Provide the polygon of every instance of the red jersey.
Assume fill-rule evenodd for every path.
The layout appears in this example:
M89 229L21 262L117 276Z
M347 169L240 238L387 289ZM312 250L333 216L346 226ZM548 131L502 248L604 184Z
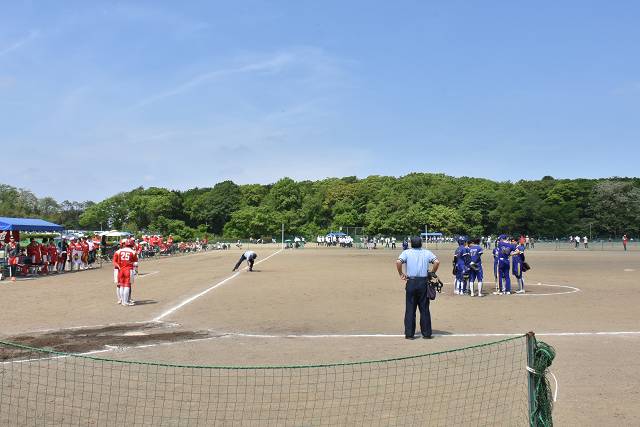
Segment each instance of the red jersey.
M9 265L14 265L18 264L18 257L10 257L9 260ZM14 242L15 243L9 243L6 245L10 247L13 249L18 245Z
M33 263L34 264L38 264L40 263L41 255L40 245L36 242L34 241L27 246L27 256L31 258Z
M121 270L124 269L131 269L135 267L138 262L138 258L136 252L131 248L126 247L119 250L114 254L113 263L115 267Z
M48 246L48 250L49 262L54 263L57 261L57 248L54 243L50 243Z
M172 237L169 237L167 240L167 244L170 245L172 245L173 241Z
M121 285L128 287L133 281L133 269L138 263L138 258L135 252L132 248L126 247L119 250L114 254L113 263L118 272L117 282Z

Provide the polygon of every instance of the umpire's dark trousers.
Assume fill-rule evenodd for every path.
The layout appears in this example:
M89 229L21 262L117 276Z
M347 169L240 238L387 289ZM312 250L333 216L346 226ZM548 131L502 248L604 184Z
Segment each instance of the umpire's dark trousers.
M240 259L237 263L234 268L234 270L238 269L242 262L246 260L248 260L247 259L244 254L243 254ZM249 260L251 270L254 264L254 259Z
M420 312L420 322L421 332L423 336L428 336L432 335L432 328L429 307L430 300L427 297L427 277L411 277L406 284L406 307L404 323L405 325L405 336L413 337L416 329L416 312L418 308Z

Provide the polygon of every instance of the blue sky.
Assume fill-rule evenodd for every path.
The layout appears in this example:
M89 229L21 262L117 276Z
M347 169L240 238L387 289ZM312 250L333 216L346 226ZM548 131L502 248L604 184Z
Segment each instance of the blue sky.
M319 180L330 177L381 175L401 176L415 171L516 181L522 179L637 176L640 136L640 2L498 1L491 2L467 1L234 1L153 1L129 2L105 1L25 1L0 3L0 140L5 156L0 183L30 189L39 197L51 196L58 200L97 201L139 186L185 190L231 180L239 184L274 182L285 176L298 180Z

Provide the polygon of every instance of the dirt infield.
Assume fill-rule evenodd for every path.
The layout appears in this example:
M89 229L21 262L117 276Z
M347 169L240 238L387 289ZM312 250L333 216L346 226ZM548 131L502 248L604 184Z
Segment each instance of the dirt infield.
M231 272L242 251L235 250L200 253L178 258L154 259L142 262L132 293L138 305L126 308L118 305L111 267L17 281L14 285L7 280L1 281L3 309L0 313L0 340L66 352L91 353L106 358L195 365L239 366L294 365L361 361L421 354L478 344L531 331L556 348L558 355L551 369L559 380L558 399L553 417L557 425L640 425L638 401L640 331L635 299L640 268L640 251L563 251L529 250L526 257L533 270L525 274L526 294L477 298L454 296L450 263L454 247L435 250L442 262L439 274L447 284L431 306L435 339L408 341L403 338L404 288L395 271L395 261L400 251L329 248L278 251L273 245L256 248L259 258L253 272ZM493 276L487 268L484 293L493 291Z

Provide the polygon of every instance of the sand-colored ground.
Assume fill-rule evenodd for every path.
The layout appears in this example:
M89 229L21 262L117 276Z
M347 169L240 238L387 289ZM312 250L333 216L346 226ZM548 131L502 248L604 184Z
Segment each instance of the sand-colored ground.
M0 312L0 340L72 352L102 351L94 354L108 358L182 364L232 366L295 365L359 361L422 354L493 341L534 330L538 339L553 345L558 355L551 369L559 380L558 399L554 415L555 425L572 426L598 425L640 426L640 411L637 405L640 380L640 314L636 311L640 268L640 251L576 251L530 250L526 256L533 269L526 274L527 293L523 295L467 297L453 295L451 263L454 247L439 247L435 253L442 261L439 276L448 283L431 306L435 339L407 341L403 337L404 283L399 280L394 265L399 251L328 248L279 251L275 246L255 247L259 257L253 272L231 270L241 253L238 249L143 261L132 295L138 304L132 307L118 306L111 268L107 265L100 269L1 283L3 308ZM490 293L494 286L489 267L484 291ZM117 345L105 352L105 345ZM131 335L138 330L146 335Z

